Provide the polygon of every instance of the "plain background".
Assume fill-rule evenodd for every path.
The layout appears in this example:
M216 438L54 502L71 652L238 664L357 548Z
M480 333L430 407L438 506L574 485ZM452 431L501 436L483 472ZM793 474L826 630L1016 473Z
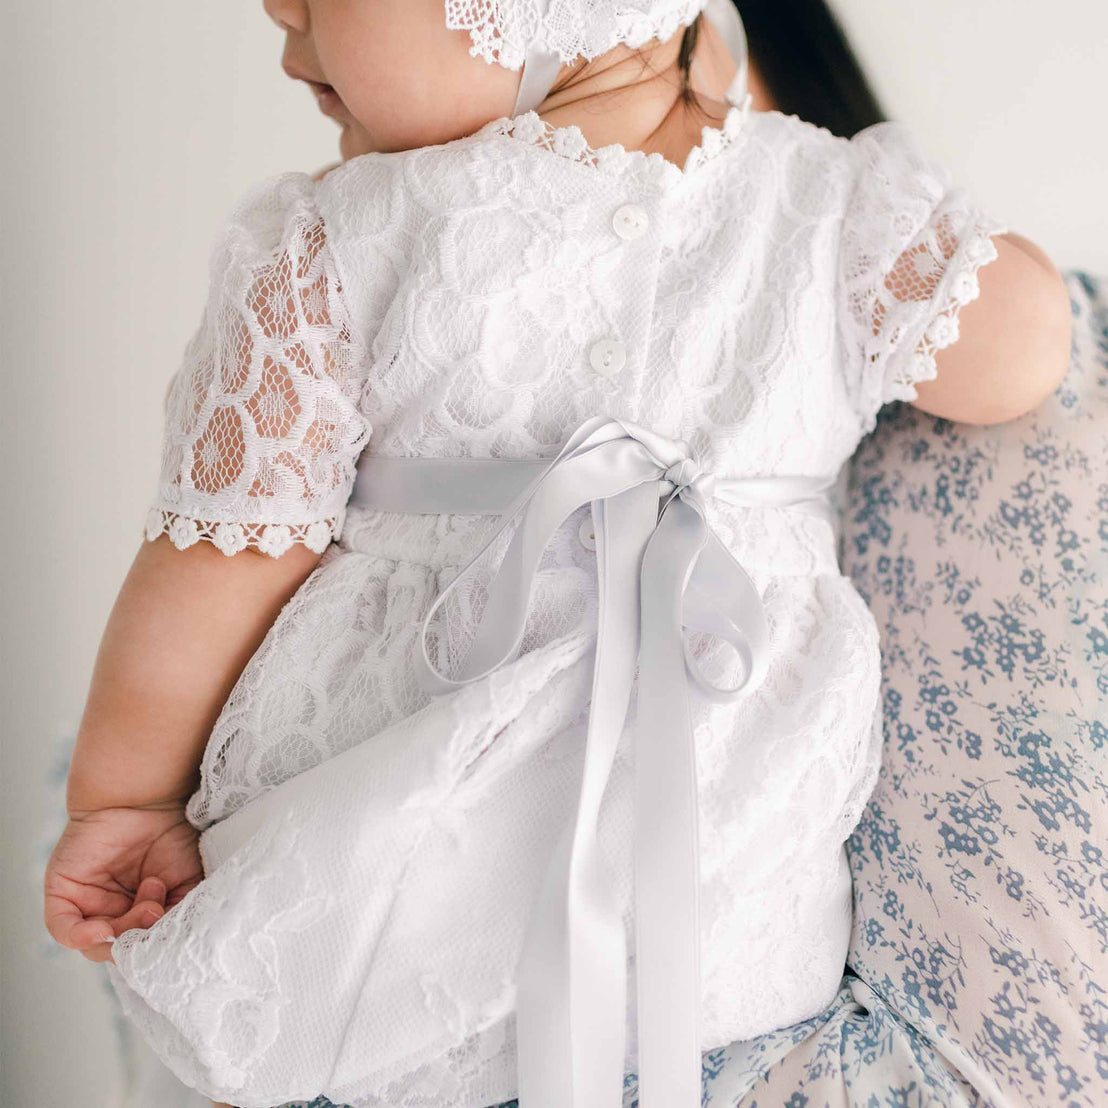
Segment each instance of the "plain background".
M39 858L47 816L44 783L57 737L73 731L79 719L100 634L137 545L158 472L162 396L206 297L208 252L218 224L242 190L266 176L291 169L314 171L338 159L337 125L320 114L309 91L278 68L284 38L257 1L195 0L188 4L37 0L8 7L5 40L0 318L4 381L2 467L9 534L3 583L3 1064L0 1101L11 1108L117 1107L119 1064L99 968L48 940L43 924ZM1059 267L1108 275L1108 145L1103 140L1108 7L1095 0L929 0L837 0L838 10L889 114L913 124L929 149L991 210L1045 249Z

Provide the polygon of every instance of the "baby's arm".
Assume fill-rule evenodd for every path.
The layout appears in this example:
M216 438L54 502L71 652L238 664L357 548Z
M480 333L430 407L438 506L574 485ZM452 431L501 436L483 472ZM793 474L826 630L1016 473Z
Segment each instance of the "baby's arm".
M1055 390L1064 377L1069 364L1072 318L1068 291L1058 270L1040 248L1021 236L1012 233L993 236L997 257L979 270L980 296L961 307L958 340L935 354L937 377L918 382L915 406L931 414L957 421L989 425L1013 419L1035 408Z
M110 961L113 941L130 928L149 926L205 880L197 830L186 818L186 804L200 784L199 768L214 725L237 681L283 607L316 566L340 527L361 452L373 430L358 407L366 356L350 318L313 183L307 174L287 172L250 189L232 209L209 254L210 293L199 323L165 392L161 475L145 521L145 537L112 609L98 654L67 780L68 822L51 855L44 880L44 923L55 940L94 961Z
M906 401L935 416L972 424L994 424L1014 419L1034 409L1060 385L1069 365L1071 330L1070 298L1065 282L1047 254L980 205L973 194L955 181L947 168L929 155L911 129L899 121L885 121L860 130L846 145L855 173L841 228L839 247L839 319L847 353L848 385L864 430L874 429L879 408L893 401Z
M206 541L179 551L164 534L141 545L113 607L102 638L68 776L66 805L70 813L121 807L181 807L199 783L198 769L209 733L230 691L282 608L322 557L298 542L276 559L249 548L229 557Z
M101 644L70 770L67 799L70 808L182 804L199 784L198 768L208 737L226 699L282 607L314 568L333 535L353 482L356 461L372 431L357 405L367 358L355 335L313 183L306 174L284 172L247 191L234 207L212 246L208 303L166 392L162 470L142 543L114 606Z

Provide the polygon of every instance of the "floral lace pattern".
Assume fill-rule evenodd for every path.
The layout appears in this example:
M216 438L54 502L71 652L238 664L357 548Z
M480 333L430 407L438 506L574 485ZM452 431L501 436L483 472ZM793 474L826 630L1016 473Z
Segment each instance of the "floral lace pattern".
M654 37L665 42L680 28L691 22L708 0L624 0L618 5L598 4L589 0L560 0L552 5L534 0L446 0L446 27L468 31L472 40L471 55L516 71L522 66L529 46L558 54L564 63L580 56L592 59L622 43L636 49Z
M1068 271L1075 341L1068 376L1039 409L1013 422L985 427L956 424L898 404L886 409L852 461L846 533L848 572L874 604L888 652L881 685L889 712L880 779L847 846L854 883L854 920L847 966L835 997L817 1016L702 1054L705 1108L839 1104L1058 1107L1108 1104L1108 1002L1099 968L1108 956L1108 922L1096 898L1108 878L1108 520L1108 280L1079 271ZM624 1108L638 1105L637 1073L625 1077ZM340 1108L324 1097L282 1108Z
M328 916L332 896L317 874L306 868L297 844L304 831L287 819L269 826L219 872L210 874L173 911L166 913L158 928L126 930L113 944L109 975L126 1014L136 1018L140 1026L157 1026L164 1051L161 1058L181 1078L191 1084L199 1061L219 1090L239 1088L250 1070L288 1030L287 1014L297 1001L278 972L272 951L280 935L309 940L309 927ZM288 899L286 882L292 882L298 891L295 900ZM273 1089L275 1099L282 1099L283 1090ZM172 975L166 973L167 962L175 967ZM131 987L141 981L141 995Z
M920 368L906 353L957 300L947 294L984 256L969 244L986 217L917 151L908 132L888 127L847 141L780 113L751 113L738 105L682 171L635 152L589 150L571 128L537 129L526 115L445 145L353 158L318 182L286 174L241 206L220 249L212 321L174 386L166 439L171 465L153 523L232 547L318 541L331 520L342 528L250 658L212 729L188 811L216 877L288 812L297 811L299 865L336 880L331 913L308 930L317 943L309 963L294 936L274 934L264 953L298 1001L263 1055L242 1051L232 1089L199 1038L188 1061L191 1083L245 1108L270 1108L262 1095L321 1091L352 1105L478 1108L514 1094L510 978L533 892L578 783L596 624L596 556L578 536L589 506L569 514L543 553L518 658L447 698L428 698L413 679L412 655L429 605L499 523L496 516L370 511L346 504L361 449L389 456L552 458L574 426L603 411L684 441L705 468L722 475L795 474L834 477L857 446L875 407ZM819 1013L839 988L850 923L845 843L877 778L881 715L878 632L866 605L838 566L832 527L779 510L712 505L710 524L756 584L768 614L771 659L764 684L736 704L691 700L701 816L703 1042L708 1049ZM177 957L183 934L128 976L134 1016L153 1045L181 1058L191 1003L219 1010L224 994ZM633 954L630 783L632 716L599 823ZM427 644L442 670L455 673L474 636L503 540L441 610ZM183 930L248 935L257 903L202 902ZM742 662L720 642L694 644L713 682L734 685ZM298 1032L310 1036L316 1088L293 1087L287 1045ZM236 986L246 1010L263 986L246 960ZM172 981L182 1006L169 1026L157 1002ZM598 343L622 352L615 372L589 354ZM637 207L632 235L616 213Z
M1098 536L1108 509L1108 448L1098 430L1108 412L1108 285L1101 279L1074 270L1066 274L1075 316L1074 351L1067 379L1036 414L989 429L958 426L900 406L887 410L851 465L850 570L881 606L883 633L899 644L883 678L883 695L892 708L880 782L847 846L855 883L856 917L846 971L831 1003L810 1019L702 1054L705 1108L838 1103L977 1105L983 1101L1040 1108L1108 1102L1108 1061L1101 1032L1106 999L1091 967L1108 952L1104 914L1091 909L1091 895L1104 880L1104 829L1108 740L1108 600L1108 565ZM974 566L983 551L998 554L1008 612L988 615ZM928 613L947 612L945 631L966 638L944 663ZM182 1090L168 1070L148 1103L167 1103ZM132 1024L118 1017L114 1023L127 1058L139 1047ZM342 1108L342 1103L318 1096L286 1103L282 1108ZM935 558L920 560L919 529L936 531ZM638 1075L626 1075L624 1108L638 1104ZM64 758L52 780L64 823ZM1069 592L1081 581L1080 600L1054 608L1050 598ZM1017 680L1033 691L1012 702L1005 689ZM982 729L974 717L999 713L1000 725ZM61 825L39 847L43 867ZM940 680L944 664L958 680ZM65 956L55 943L43 955Z
M323 220L313 205L311 181L301 174L285 174L260 185L237 204L210 255L211 290L201 323L186 347L183 361L167 390L161 478L156 501L148 511L145 532L148 541L163 533L181 550L204 538L229 556L249 546L276 558L297 541L319 553L340 534L355 458L372 429L357 407L361 353L351 328Z
M851 340L864 363L857 399L864 413L864 431L872 431L879 408L890 401L917 399L916 383L937 377L936 353L957 341L959 309L979 296L978 269L998 256L991 236L1007 232L1008 225L975 207L962 189L954 189L948 170L932 166L902 123L891 121L866 129L852 140L862 156L862 174L853 204L867 213L864 219L849 219L844 223L841 280L846 299L844 318ZM884 242L876 241L882 217L909 234ZM884 280L872 281L875 260Z

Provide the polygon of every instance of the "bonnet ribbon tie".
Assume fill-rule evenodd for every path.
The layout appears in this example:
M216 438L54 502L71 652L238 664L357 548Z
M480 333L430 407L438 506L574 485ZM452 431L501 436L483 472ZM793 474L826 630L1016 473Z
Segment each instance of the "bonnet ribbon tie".
M762 682L768 663L768 629L760 594L749 576L708 525L705 502L713 496L736 506L794 506L834 522L826 491L835 479L800 476L721 478L699 466L685 444L618 417L596 416L581 422L553 460L361 457L350 503L388 512L502 512L504 522L434 600L423 622L416 662L419 684L431 694L445 694L485 677L516 655L522 641L536 569L551 536L575 508L591 503L598 582L598 623L591 698L578 806L554 849L526 931L516 971L518 1098L522 1108L619 1108L623 1097L627 1003L627 954L621 908L596 840L601 801L625 723L638 660L637 714L634 754L634 867L639 1099L642 1108L699 1108L701 1101L699 862L696 766L687 692L726 704ZM426 640L428 622L472 566L522 511L522 517L488 586L485 609L458 677L446 677L429 661ZM713 633L731 644L743 662L743 678L732 687L719 687L706 678L683 636L692 631Z

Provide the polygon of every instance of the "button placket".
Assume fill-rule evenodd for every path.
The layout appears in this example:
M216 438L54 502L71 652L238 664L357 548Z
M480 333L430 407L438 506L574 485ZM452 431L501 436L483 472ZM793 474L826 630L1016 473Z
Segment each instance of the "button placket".
M626 362L626 347L620 340L613 337L605 337L593 343L589 351L589 358L590 364L594 371L602 376L610 377L619 373L623 368Z
M613 380L609 390L624 387L614 380L627 364L628 353L626 343L615 335L607 335L596 339L588 349L588 364L597 376ZM611 216L612 231L627 243L643 237L650 225L650 217L643 205L630 201L616 207ZM622 255L617 264L623 267L636 265L637 247L634 255Z
M642 236L647 230L649 226L649 216L643 207L634 203L627 203L617 208L612 217L612 227L616 234L621 238L627 241L632 241Z

